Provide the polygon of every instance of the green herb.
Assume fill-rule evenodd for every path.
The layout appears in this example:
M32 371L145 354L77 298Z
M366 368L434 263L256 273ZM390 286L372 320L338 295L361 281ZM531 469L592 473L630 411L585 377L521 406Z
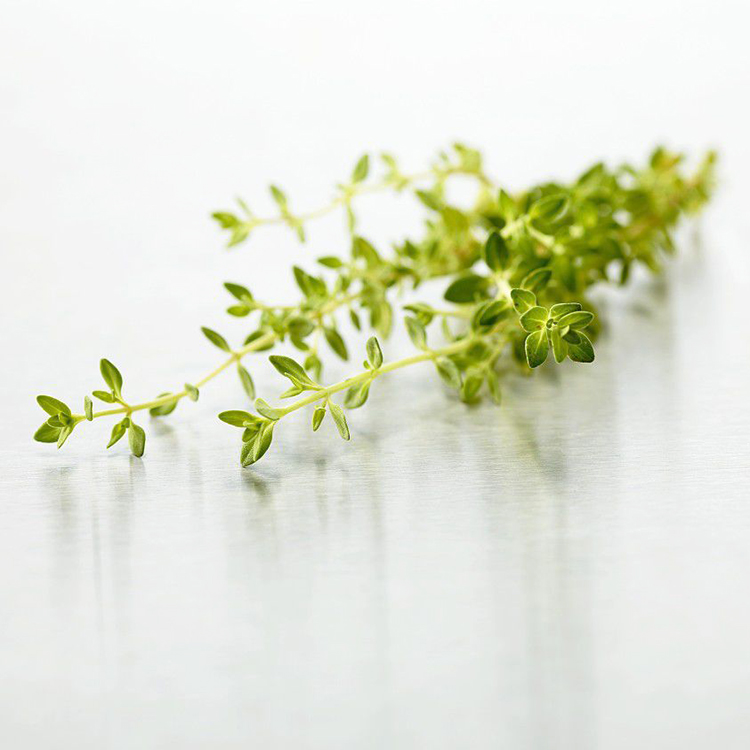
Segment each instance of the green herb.
M217 331L204 327L202 333L225 356L199 380L137 404L124 400L122 372L106 358L99 365L105 388L90 394L111 407L95 412L91 398L85 395L83 414L74 414L64 402L47 395L37 399L47 418L33 438L62 446L80 422L115 417L108 448L127 435L132 454L141 457L145 451L146 432L132 420L135 413L146 409L154 419L168 416L183 399L197 400L202 388L226 370L236 366L244 405L254 404L255 414L242 408L219 414L221 420L242 430L241 465L254 465L270 448L275 427L293 412L311 406L313 431L320 429L328 412L340 436L348 441L352 435L344 410L362 407L368 400L374 383L380 376L414 365L431 362L443 382L468 404L487 396L498 405L502 399L500 375L512 367L527 373L548 361L590 363L595 357L592 341L599 327L587 291L597 283L625 284L635 264L659 272L674 249L671 230L682 216L697 211L708 200L713 184L714 154L708 154L692 174L684 173L681 156L658 148L643 168L594 166L569 183L544 183L514 195L495 185L485 174L479 152L459 144L440 154L429 171L408 175L390 154L381 156L382 176L374 176L370 155L361 156L329 205L304 213L295 212L285 192L275 185L269 190L277 213L261 219L239 200L239 212L219 211L213 216L229 236L229 246L241 245L261 226L285 224L304 242L309 221L341 208L351 235L348 252L319 258L320 273L297 265L291 270L301 298L290 304L265 303L239 282L226 282L229 315L248 320L249 329L242 346L235 348ZM411 191L427 217L424 232L383 252L356 232L355 202L368 193L384 190ZM444 277L446 306L435 307L415 298L404 305L406 330L417 352L400 360L386 361L377 337L387 338L394 322L394 296L400 289ZM279 398L292 400L279 407L257 398L253 378L241 360L284 343L301 353L299 358L274 353L269 362L288 383ZM370 329L362 370L341 381L324 386L322 376L327 350L347 361L350 347L341 332L340 316L345 315L356 329ZM476 199L469 210L449 203L445 186L454 175L470 176L476 183Z

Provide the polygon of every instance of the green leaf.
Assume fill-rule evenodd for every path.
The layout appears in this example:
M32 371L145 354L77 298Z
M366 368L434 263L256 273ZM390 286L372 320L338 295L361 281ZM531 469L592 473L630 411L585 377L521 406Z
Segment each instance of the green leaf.
M426 331L424 326L415 318L410 316L405 316L405 323L408 334L413 344L418 348L423 350L427 347L426 340Z
M380 304L374 305L371 309L370 322L375 331L385 338L389 336L392 326L392 307L387 301L383 300Z
M113 392L118 399L122 397L121 391L123 383L123 379L119 370L107 359L102 359L100 362L100 372L105 382Z
M369 362L373 369L377 369L383 364L383 354L377 338L373 336L369 338L366 344L367 357Z
M73 426L68 425L61 428L60 433L58 437L57 444L57 448L60 449L64 444L72 432L73 430Z
M286 356L272 355L269 360L276 370L282 375L290 380L292 384L303 390L313 390L318 388L317 384L309 377L302 366L292 359Z
M350 440L350 433L345 415L343 409L338 405L331 401L329 404L330 412L339 433L344 440Z
M132 454L139 458L143 456L145 449L146 436L143 428L137 425L131 420L128 429L128 437L130 449Z
M331 348L341 359L346 360L348 359L348 352L342 337L335 328L326 326L323 330L325 339Z
M519 315L524 313L536 305L536 297L534 293L528 290L519 288L515 288L511 290L510 295L514 306Z
M558 328L554 328L549 332L549 336L555 360L559 363L563 362L567 355L568 351L568 344L563 339Z
M355 184L361 182L367 178L369 171L369 154L364 154L357 162L353 170L351 181Z
M229 314L236 317L244 317L250 314L251 308L245 305L233 305L228 307L226 311Z
M525 349L526 359L529 367L534 368L544 363L548 355L549 345L546 333L546 329L542 328L531 333L526 337L525 344Z
M441 211L441 215L447 232L452 235L458 237L462 236L469 228L471 224L470 220L467 214L451 206L446 206Z
M419 321L421 323L425 326L429 325L432 321L435 315L433 308L423 303L411 303L402 307L406 311L413 312Z
M483 326L489 326L493 325L510 314L512 309L509 305L506 300L494 300L481 307L478 317L478 323Z
M319 428L326 414L326 410L325 406L319 406L321 405L315 407L314 412L313 410L312 425L313 431L317 431Z
M319 264L332 269L336 269L340 268L344 265L342 261L337 257L333 256L326 256L316 259Z
M257 434L260 430L263 425L266 424L266 420L260 417L255 417L256 421L251 425L243 430L242 437L242 442L248 442L254 439Z
M274 423L268 423L260 429L253 453L253 459L255 463L267 452L272 442Z
M230 425L243 428L256 424L260 420L256 416L246 411L238 410L227 410L218 414L218 418L222 421Z
M274 185L270 185L269 187L272 197L279 207L283 215L288 212L288 203L287 198L284 192L278 187Z
M176 397L160 405L155 406L149 409L149 414L154 417L166 416L174 411L178 403L178 399ZM172 396L173 394L169 392L164 392L159 394L157 398L161 399L166 396Z
M595 357L594 349L592 343L583 333L577 332L578 342L574 343L568 342L568 355L571 360L582 363L590 363L594 361Z
M352 386L352 387L347 390L344 401L344 405L350 409L360 408L367 400L371 383L371 380L366 380Z
M62 427L53 427L45 422L38 428L33 437L35 441L46 443L55 443L58 441Z
M594 319L594 314L587 311L577 311L566 314L558 320L558 325L562 327L567 326L574 330L581 330L586 328Z
M525 312L520 318L520 323L524 330L528 332L532 332L545 327L548 317L548 312L546 308L539 306L535 306Z
M127 418L117 423L113 427L110 439L106 447L108 449L118 442L125 434L127 429L127 425L129 424L129 420Z
M255 399L256 393L253 380L248 370L239 362L237 364L237 371L243 388L248 397L251 401Z
M225 339L218 333L213 330L206 327L201 327L201 330L208 340L216 346L226 352L231 353L231 348Z
M71 410L67 405L61 401L50 396L43 395L39 395L36 399L40 407L47 413L53 416L62 413L62 414L71 415Z
M279 420L283 415L281 411L270 406L267 402L260 398L257 398L255 402L256 409L260 414L268 419L275 421Z
M505 190L501 189L498 196L498 204L502 217L508 222L515 218L518 214L515 202Z
M484 374L482 370L473 368L466 372L461 388L461 398L465 403L470 403L476 400L480 389L484 380Z
M267 330L260 329L255 331L248 335L243 343L244 346L247 346L270 332ZM272 349L275 343L271 342L253 351L262 351L266 351Z
M361 331L361 322L358 314L354 309L350 309L349 312L350 319L352 324L357 331Z
M200 394L198 388L191 384L185 382L184 387L189 399L194 402L198 401Z
M494 369L489 369L486 374L488 388L492 399L496 405L501 405L502 397L500 385L500 379L498 374Z
M352 238L352 244L351 253L353 258L360 258L364 260L368 268L374 268L382 263L382 259L372 243L360 236L356 236Z
M237 203L248 217L252 217L252 213L247 203L243 198L238 196L235 199Z
M443 200L439 193L433 190L432 191L420 190L416 190L415 193L416 197L428 208L437 211L441 210L443 206Z
M305 369L317 379L320 379L322 371L322 362L314 351L307 356L304 362Z
M507 269L509 258L509 251L505 242L499 232L493 231L488 237L483 249L483 258L488 267L494 272L498 272Z
M488 287L490 283L488 278L472 273L468 273L453 281L449 286L444 294L444 298L448 301L456 303L467 303L474 302L476 299L485 297Z
M213 212L211 215L220 225L223 229L232 229L240 222L237 216L228 212Z
M246 287L239 284L229 282L225 282L224 285L225 289L233 296L241 302L250 302L254 299L251 293Z
M552 275L551 269L547 268L538 268L531 272L522 280L521 285L524 289L537 293L543 290L548 284Z
M269 449L272 442L274 422L263 424L258 431L254 433L251 439L243 443L241 454L241 464L244 468L257 462Z
M529 212L531 220L539 220L546 223L552 223L559 220L566 213L569 203L568 198L563 194L558 194L545 197L533 204Z
M93 421L93 402L89 396L84 396L84 413L88 421Z
M461 388L462 382L460 371L455 363L450 359L446 357L440 357L435 360L436 368L440 376L446 384L452 388L457 389Z
M581 304L576 302L568 302L566 303L558 303L553 305L550 309L550 317L553 319L557 319L569 313L581 310Z
M245 241L250 234L251 226L246 223L238 223L232 230L229 242L227 244L228 248L232 247Z
M111 393L104 391L99 390L95 390L91 392L93 396L102 401L108 403L114 403L115 400Z
M302 316L295 316L290 319L287 322L290 334L301 340L305 338L315 330L315 326L310 319Z
M311 280L311 276L298 266L293 266L293 274L296 282L301 291L306 297L310 297L314 292L313 286Z

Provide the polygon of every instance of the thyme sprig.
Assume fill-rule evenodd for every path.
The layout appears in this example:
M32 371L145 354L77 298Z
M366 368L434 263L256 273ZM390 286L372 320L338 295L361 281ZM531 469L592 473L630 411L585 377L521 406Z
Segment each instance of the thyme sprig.
M467 402L477 401L485 390L494 402L501 402L501 376L509 364L526 373L546 362L551 352L555 361L593 362L597 321L586 292L596 283L626 284L633 266L640 263L658 273L666 255L675 251L670 231L682 215L699 210L711 193L715 156L709 153L691 176L684 175L681 156L658 148L641 170L626 166L611 170L598 163L570 184L545 183L514 195L494 186L484 172L479 153L460 144L449 154L442 154L430 172L406 177L391 157L384 157L386 175L368 183L370 157L362 157L330 206L305 214L293 214L283 193L272 188L281 214L262 221L221 213L215 217L230 233L230 245L245 241L253 227L283 222L304 237L305 222L344 205L352 234L348 255L319 257L320 273L311 273L296 265L292 270L301 298L295 305L260 302L244 284L225 283L232 300L227 313L254 322L241 347L233 348L219 332L203 327L203 335L228 357L201 379L147 401L133 404L123 398L123 375L110 361L102 360L99 368L107 390L93 390L92 396L114 407L95 412L90 396L84 398L84 414L75 414L63 401L44 395L36 399L48 416L34 438L62 446L79 423L109 416L122 417L113 427L108 448L128 434L131 451L141 457L145 448L145 430L133 420L136 412L148 409L152 417L167 417L184 398L197 400L204 385L234 366L247 397L255 402L255 414L242 409L221 413L221 420L243 428L242 465L254 463L270 448L275 425L288 414L310 405L313 409L313 429L317 431L328 412L342 437L351 437L344 410L358 408L366 402L373 382L381 375L431 360L439 376ZM437 277L450 277L444 295L448 306L439 308L415 299L404 305L406 330L418 353L386 364L377 337L369 338L364 370L332 385L322 385L321 342L346 361L350 352L338 325L344 310L356 329L368 328L383 338L389 336L394 316L394 294ZM404 240L385 254L356 233L351 201L365 192L388 188L412 190L428 213L423 237ZM289 406L275 407L256 397L253 379L241 360L252 353L266 351L285 341L305 354L301 363L287 356L271 355L270 362L292 384L280 397L297 399ZM444 183L453 174L471 175L478 183L477 201L468 209L448 203ZM444 344L428 344L428 326L440 322ZM418 188L418 181L430 177L434 182L429 189ZM346 390L342 405L331 397Z
M354 232L357 220L354 210L355 199L364 195L392 190L398 192L413 187L418 198L428 206L433 206L441 200L448 179L455 175L470 175L486 186L491 186L491 182L483 171L480 153L462 144L454 144L452 150L440 152L435 162L428 170L408 174L403 172L394 156L386 153L379 155L385 171L377 180L366 182L370 172L370 154L361 155L355 165L347 182L339 184L332 200L319 208L304 213L293 213L286 193L276 185L271 185L269 190L279 212L275 215L264 217L255 215L243 199L237 198L240 214L228 210L213 212L212 217L231 234L226 247L230 248L246 241L254 230L262 226L287 225L302 243L306 241L305 225L309 222L327 215L338 209L343 209L349 231ZM415 186L431 180L433 185L428 189L419 189Z

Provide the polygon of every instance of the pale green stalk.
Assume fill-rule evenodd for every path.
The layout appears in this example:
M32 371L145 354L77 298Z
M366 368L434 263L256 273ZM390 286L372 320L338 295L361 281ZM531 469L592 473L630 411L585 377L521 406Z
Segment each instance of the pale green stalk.
M289 406L277 409L284 416L323 399L327 400L334 394L367 380L372 380L383 375L409 366L436 359L439 357L453 355L467 348L474 341L471 337L442 348L426 350L418 354L385 364L374 370L365 370L357 375L348 378L335 384L313 391L310 395L298 400Z

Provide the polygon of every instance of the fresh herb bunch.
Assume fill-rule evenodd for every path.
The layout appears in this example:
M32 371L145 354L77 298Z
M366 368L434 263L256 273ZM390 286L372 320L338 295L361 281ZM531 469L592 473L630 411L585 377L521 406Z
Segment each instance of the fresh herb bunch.
M366 402L372 382L381 375L424 362L432 362L441 378L467 402L480 400L484 388L495 403L501 400L500 374L508 363L527 373L547 361L551 349L555 361L593 362L596 316L585 294L595 283L626 283L635 263L660 272L664 255L675 251L670 232L681 216L698 210L708 200L713 186L714 153L708 153L691 176L682 173L682 156L658 148L642 170L627 165L611 170L599 162L570 184L544 183L514 196L494 185L484 172L479 152L459 144L449 153L442 153L429 172L405 175L391 155L383 155L384 177L369 180L369 156L362 156L330 204L305 214L292 213L286 195L277 187L270 188L279 214L266 218L256 217L241 200L242 217L222 211L213 216L230 234L229 247L244 243L256 228L277 223L290 227L303 242L308 221L343 208L351 238L348 255L318 258L323 271L314 275L297 266L292 270L302 298L295 306L260 303L245 285L225 283L232 300L228 313L255 321L241 348L232 348L221 334L203 327L205 337L228 357L200 380L136 405L123 399L123 376L111 362L102 359L100 371L108 390L94 390L92 396L114 407L95 412L90 397L84 397L84 414L74 414L64 402L45 395L36 400L49 417L36 433L35 440L63 444L79 422L110 416L117 417L107 448L127 434L133 455L143 456L146 432L133 421L133 413L147 409L154 418L169 415L183 398L197 400L202 387L225 370L234 367L248 398L255 401L255 413L242 409L221 412L219 419L242 430L242 466L256 462L270 447L276 423L292 412L311 406L313 431L319 428L328 412L342 438L351 437L344 410L358 408ZM362 372L328 386L322 384L321 340L338 356L348 360L348 348L337 323L343 310L358 331L365 326L385 339L393 326L393 293L437 277L450 277L444 296L449 305L440 309L416 300L404 305L406 330L417 351L413 356L385 363L378 338L369 337ZM356 232L355 198L366 193L388 189L413 192L428 214L424 235L397 243L386 256ZM252 377L241 361L250 353L268 350L287 340L304 355L301 363L287 356L271 355L270 362L291 385L280 397L296 399L289 405L274 407L256 397ZM445 183L456 174L475 179L478 189L475 204L468 210L448 203ZM439 319L443 343L432 345L436 335L426 329ZM344 390L343 408L331 398Z

